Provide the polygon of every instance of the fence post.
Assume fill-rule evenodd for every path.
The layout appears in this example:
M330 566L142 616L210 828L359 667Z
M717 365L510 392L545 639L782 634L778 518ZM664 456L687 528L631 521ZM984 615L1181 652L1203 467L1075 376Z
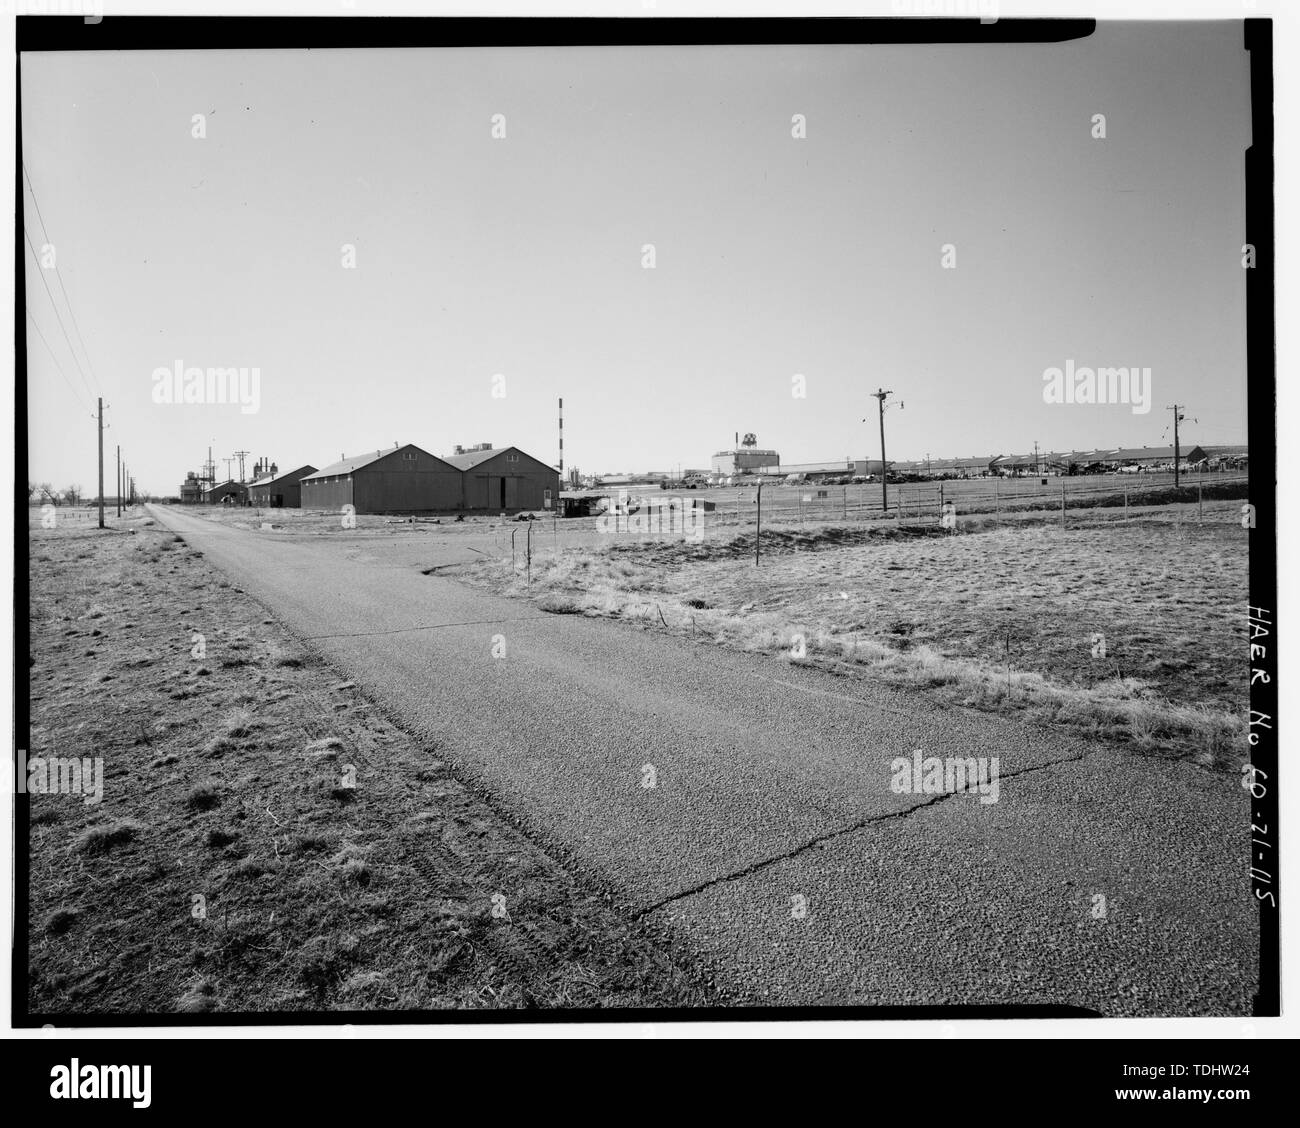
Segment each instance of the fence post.
M1198 494L1198 524L1202 519L1202 483L1199 477L1197 482Z
M996 475L994 479L995 507L995 519L1000 518L999 482Z
M755 556L755 565L758 566L759 562L760 543L761 535L761 498L762 484L760 481L757 491L756 535Z
M527 583L531 585L531 539L533 522L529 522L526 534L526 548L527 570Z
M1124 503L1124 520L1128 521L1129 517L1128 512L1128 491L1127 484L1125 484L1123 493Z
M1063 478L1061 485L1061 526L1064 531L1066 525L1066 486Z
M512 532L511 545L512 543L512 573L516 566L516 544L515 539L518 530L517 527Z

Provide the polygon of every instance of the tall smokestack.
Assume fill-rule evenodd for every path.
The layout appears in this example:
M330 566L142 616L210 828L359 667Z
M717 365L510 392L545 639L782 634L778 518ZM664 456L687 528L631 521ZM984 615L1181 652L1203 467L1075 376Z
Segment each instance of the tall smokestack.
M559 463L558 467L561 486L563 488L564 467L563 446L563 400L561 396L558 400L559 444Z

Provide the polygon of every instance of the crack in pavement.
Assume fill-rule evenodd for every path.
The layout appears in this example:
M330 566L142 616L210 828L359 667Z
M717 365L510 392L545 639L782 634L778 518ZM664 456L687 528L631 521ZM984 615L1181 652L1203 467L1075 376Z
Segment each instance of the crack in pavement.
M639 920L675 901L683 899L725 883L745 878L770 866L796 857L826 842L857 831L876 823L909 817L916 812L960 795L972 794L968 788L964 791L945 792L901 810L868 817L850 826L816 836L804 844L784 853L753 863L741 870L706 881L686 890L671 895L635 913L634 918ZM1078 762L1101 751L1097 749L1022 769L1005 775L999 773L999 783L1024 775L1053 768L1066 763Z
M449 623L422 625L384 630L351 632L335 634L309 635L299 635L299 639L308 640L339 639L380 636L417 631L433 630L474 625L493 625L506 622L529 621L553 618L549 614L536 615Z

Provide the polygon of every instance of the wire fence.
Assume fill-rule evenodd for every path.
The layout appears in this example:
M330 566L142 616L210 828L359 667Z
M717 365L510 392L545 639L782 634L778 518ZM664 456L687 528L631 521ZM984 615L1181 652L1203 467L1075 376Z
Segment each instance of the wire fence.
M967 479L882 484L878 482L846 485L764 484L760 495L763 526L795 527L885 521L909 528L979 526L1049 519L1069 522L1071 516L1120 520L1151 516L1155 507L1182 520L1219 523L1240 521L1249 483L1248 473L1184 473L1176 486L1173 473L1159 473ZM699 491L681 491L682 502L703 506L705 527L727 532L753 527L758 520L759 491L756 485ZM627 493L630 509L646 512L666 503L658 490L648 489Z

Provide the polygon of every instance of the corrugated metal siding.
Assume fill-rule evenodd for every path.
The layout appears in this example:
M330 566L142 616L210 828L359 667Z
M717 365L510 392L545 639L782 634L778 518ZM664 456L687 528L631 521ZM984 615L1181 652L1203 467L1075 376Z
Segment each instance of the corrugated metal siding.
M367 468L354 474L355 492L357 511L361 513L410 512L446 512L458 509L462 499L460 473L453 469L426 468L402 469L396 459L387 459L375 469Z
M254 488L249 490L249 499L254 506L267 507L279 506L289 508L301 508L301 493L300 484L296 482L280 482L273 485ZM281 500L276 501L277 495Z
M465 506L467 510L498 512L504 508L512 510L538 510L543 508L545 490L550 489L553 506L559 494L559 472L521 452L507 448L497 455L464 472L463 477ZM502 495L502 480L505 484L504 505ZM517 455L514 459L507 458L511 454Z
M463 487L464 505L467 510L483 510L489 508L488 475L478 473L474 471L468 471L463 474ZM494 504L494 508L500 508L498 499Z
M353 504L353 482L343 481L314 481L302 483L302 507L308 509L322 509L340 511L345 504Z
M352 481L330 482L307 479L301 485L301 506L308 509L340 509L345 504L353 504L357 512L373 514L427 512L526 510L542 510L546 490L550 489L552 505L557 503L560 485L558 472L521 452L503 450L500 454L463 473L442 460L417 450L415 459L405 457L412 449L406 446L351 472ZM507 459L507 453L518 454L516 459Z

